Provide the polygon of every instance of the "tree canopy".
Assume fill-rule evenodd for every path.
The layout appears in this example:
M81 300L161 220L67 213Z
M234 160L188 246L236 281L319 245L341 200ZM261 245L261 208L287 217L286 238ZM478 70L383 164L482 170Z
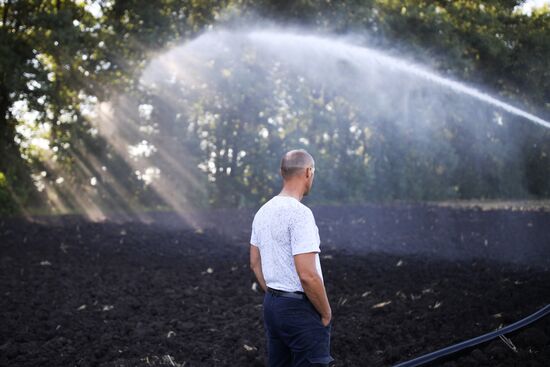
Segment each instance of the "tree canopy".
M178 192L186 192L178 207L255 205L270 196L280 183L275 168L284 150L303 146L315 155L320 175L316 201L354 202L369 200L426 200L478 198L546 198L550 196L550 132L538 126L510 117L505 129L492 122L467 128L459 115L432 122L425 137L413 135L389 116L376 116L366 112L349 98L314 83L300 83L300 77L268 60L261 63L244 60L240 65L214 65L228 75L202 93L178 83L172 94L168 84L160 95L140 83L142 70L158 55L217 26L237 27L240 23L263 24L271 23L328 34L360 34L374 47L408 55L448 77L487 87L502 99L550 117L550 12L546 6L526 16L517 10L518 1L406 1L372 0L367 1L179 0L148 1L144 0L1 0L0 11L0 211L9 213L40 205L63 211L85 208L124 210L174 204ZM116 111L101 120L96 109L104 102L111 102ZM479 111L478 121L492 121L495 117L491 111ZM424 105L415 111L415 117L436 106ZM268 118L281 119L282 123L260 123ZM430 104L418 91L415 99ZM477 108L464 100L463 109ZM267 79L252 79L267 72ZM178 103L169 103L170 94Z

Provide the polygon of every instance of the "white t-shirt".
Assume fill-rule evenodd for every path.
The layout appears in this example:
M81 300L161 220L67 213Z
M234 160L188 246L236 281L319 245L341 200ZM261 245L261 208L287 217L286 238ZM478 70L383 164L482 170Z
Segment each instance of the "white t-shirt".
M319 234L312 211L295 198L286 196L275 196L260 208L254 217L250 243L259 248L263 275L268 287L285 291L303 291L295 266L293 255L311 252L316 252L316 268L319 275L323 279L319 257L320 247L320 241Z

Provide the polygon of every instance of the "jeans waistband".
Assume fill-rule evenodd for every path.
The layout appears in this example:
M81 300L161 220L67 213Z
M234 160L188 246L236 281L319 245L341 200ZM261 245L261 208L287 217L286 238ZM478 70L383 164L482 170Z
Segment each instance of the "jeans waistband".
M304 292L299 291L293 292L283 291L275 289L268 287L268 292L276 296L280 296L285 297L299 299L306 299L306 296Z

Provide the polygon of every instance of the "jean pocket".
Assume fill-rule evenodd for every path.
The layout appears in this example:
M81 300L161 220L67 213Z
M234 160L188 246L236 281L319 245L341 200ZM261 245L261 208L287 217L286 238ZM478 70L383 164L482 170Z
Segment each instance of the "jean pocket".
M318 323L325 328L330 329L332 325L333 320L332 316L328 325L325 326L322 321L322 317L320 313L315 309L314 310L315 319L319 322Z

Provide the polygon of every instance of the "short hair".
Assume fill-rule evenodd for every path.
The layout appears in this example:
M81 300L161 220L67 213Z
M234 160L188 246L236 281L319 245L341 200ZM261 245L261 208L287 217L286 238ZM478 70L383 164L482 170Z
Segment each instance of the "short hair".
M314 166L314 159L306 150L302 149L298 149L289 151L282 156L280 168L282 177L285 180L289 179L296 175L304 169L305 169L310 165Z

